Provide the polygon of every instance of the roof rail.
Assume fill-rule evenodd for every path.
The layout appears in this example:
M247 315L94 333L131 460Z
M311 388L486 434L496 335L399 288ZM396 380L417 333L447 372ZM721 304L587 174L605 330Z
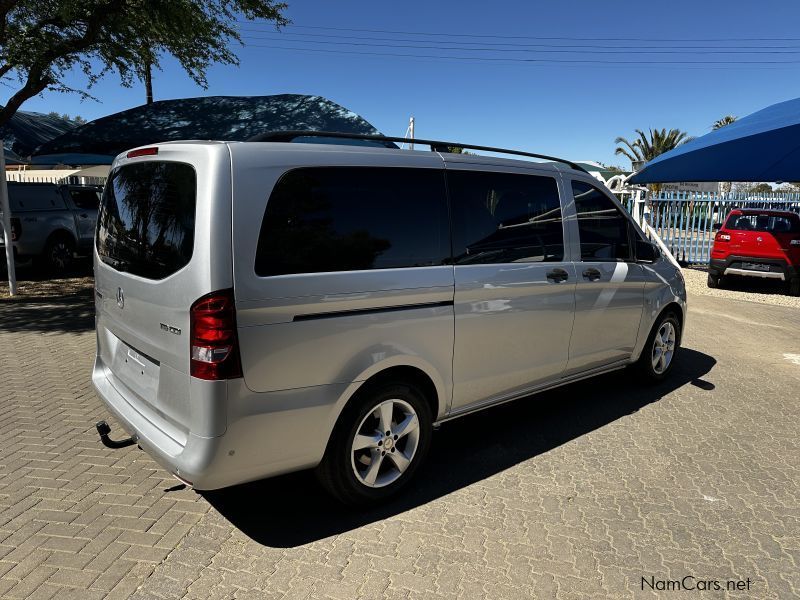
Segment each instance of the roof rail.
M557 162L565 164L571 168L583 172L587 172L584 168L568 160L552 156L502 148L475 145L458 142L395 137L379 135L371 135L309 130L289 130L268 132L254 136L245 141L250 142L291 142L298 138L307 137L318 137L360 140L382 142L392 142L427 145L432 151L441 152L449 152L452 147L528 157Z

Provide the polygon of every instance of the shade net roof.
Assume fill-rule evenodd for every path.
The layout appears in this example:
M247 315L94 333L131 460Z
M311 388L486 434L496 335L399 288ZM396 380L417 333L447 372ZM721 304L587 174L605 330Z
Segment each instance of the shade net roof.
M186 140L209 140L244 141L256 135L270 131L293 130L312 130L375 135L379 133L372 125L355 113L321 96L285 94L268 96L217 96L159 101L94 120L46 143L36 149L34 155L44 155L77 153L114 156L130 148L167 141Z
M646 164L642 170L630 179L630 183L651 183L683 181L800 181L800 98L770 106L703 136L699 137L655 158Z
M17 111L4 126L0 127L0 137L3 141L7 159L29 156L37 147L76 127L74 123L60 117L31 112Z

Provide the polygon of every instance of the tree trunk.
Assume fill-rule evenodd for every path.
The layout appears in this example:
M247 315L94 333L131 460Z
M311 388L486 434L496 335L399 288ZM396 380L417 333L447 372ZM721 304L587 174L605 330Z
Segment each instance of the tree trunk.
M152 74L151 76L151 65L149 62L145 64L144 70L144 74L146 93L146 104L153 104Z

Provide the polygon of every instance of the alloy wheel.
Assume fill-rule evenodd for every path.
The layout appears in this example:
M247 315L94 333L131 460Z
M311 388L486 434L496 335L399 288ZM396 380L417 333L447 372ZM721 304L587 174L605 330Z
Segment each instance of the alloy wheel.
M664 321L655 336L652 350L651 361L654 372L659 375L665 372L671 363L675 351L676 331L672 321Z
M382 402L369 411L357 428L352 444L351 453L352 469L358 481L367 487L378 488L392 484L399 479L408 468L414 458L418 448L420 439L419 419L415 410L409 403L399 399L390 399Z

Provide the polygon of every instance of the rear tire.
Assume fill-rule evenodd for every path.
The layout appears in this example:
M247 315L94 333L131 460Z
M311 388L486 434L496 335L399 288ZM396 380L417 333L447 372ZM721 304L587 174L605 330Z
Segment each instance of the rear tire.
M709 273L707 280L707 286L713 289L722 288L722 276Z
M342 413L330 439L324 456L316 471L317 478L326 490L343 503L352 506L367 506L381 502L398 492L412 478L427 454L432 436L432 419L430 405L420 390L413 385L401 382L381 382L358 392Z
M649 335L636 366L639 373L645 380L655 382L664 379L672 369L680 346L680 323L675 313L670 311L659 316Z
M74 264L74 255L76 247L75 241L68 234L56 234L49 239L40 260L41 266L52 274L61 275L65 274L71 269Z

